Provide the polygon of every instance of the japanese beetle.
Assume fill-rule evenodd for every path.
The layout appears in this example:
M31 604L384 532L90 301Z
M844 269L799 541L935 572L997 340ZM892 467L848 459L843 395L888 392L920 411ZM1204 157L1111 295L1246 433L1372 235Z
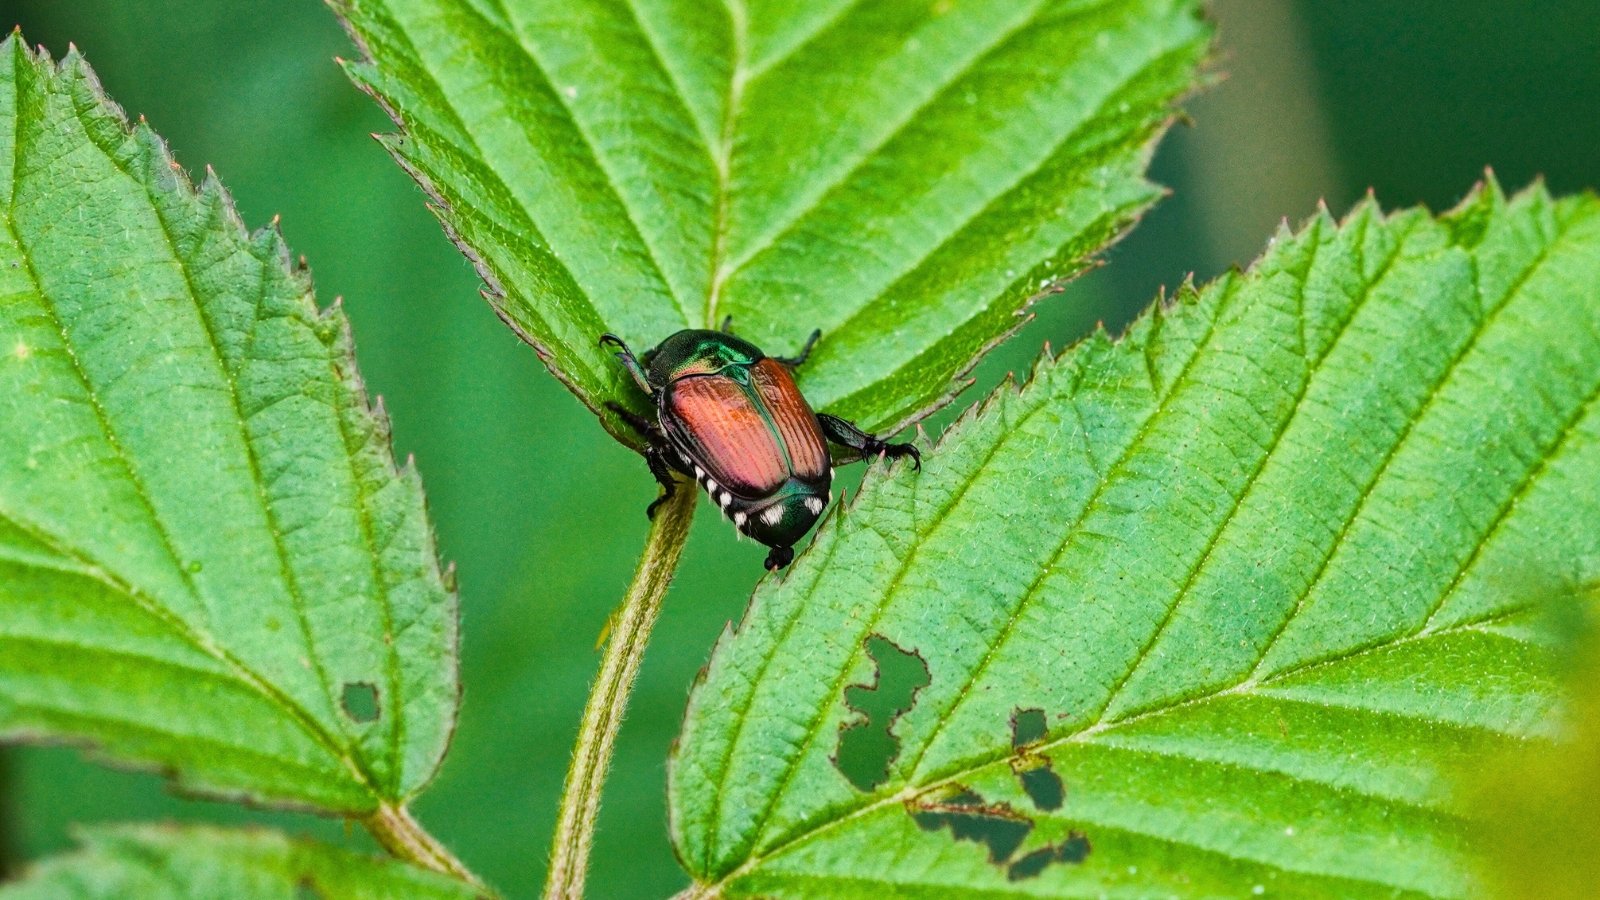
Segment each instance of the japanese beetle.
M605 333L600 342L618 347L616 356L655 404L655 422L614 403L606 404L646 440L646 464L664 491L646 510L649 516L675 491L674 471L694 479L742 533L771 548L764 564L769 571L784 567L793 560L793 545L808 532L831 500L832 469L827 440L851 449L860 459L881 454L894 458L909 456L920 471L920 453L911 443L887 443L834 416L814 413L796 386L790 370L804 362L821 333L814 331L797 357L769 357L751 343L732 335L725 320L721 331L688 329L675 333L638 359L619 337Z

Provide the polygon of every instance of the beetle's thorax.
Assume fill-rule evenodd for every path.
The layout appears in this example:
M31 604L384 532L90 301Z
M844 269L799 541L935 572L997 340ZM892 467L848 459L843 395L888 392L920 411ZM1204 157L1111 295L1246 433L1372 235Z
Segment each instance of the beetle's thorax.
M660 387L682 378L718 374L732 374L763 359L761 351L746 341L722 332L690 329L678 332L665 340L648 355L648 376L653 385Z

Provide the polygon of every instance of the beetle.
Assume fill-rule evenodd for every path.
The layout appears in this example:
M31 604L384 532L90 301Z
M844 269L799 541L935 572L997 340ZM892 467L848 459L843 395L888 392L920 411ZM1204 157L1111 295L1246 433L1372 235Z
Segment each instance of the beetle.
M674 333L638 358L620 337L607 333L599 341L617 347L616 357L655 404L654 422L612 401L605 404L640 434L646 444L645 459L662 492L645 510L650 517L677 489L674 471L696 481L743 534L770 548L764 564L770 572L788 565L794 557L793 545L808 532L831 500L832 465L827 442L838 443L863 459L881 454L890 458L909 457L920 472L920 452L911 443L888 443L835 416L815 413L795 384L791 371L806 360L821 333L814 330L797 357L768 356L751 343L732 334L726 319L720 330L686 329Z

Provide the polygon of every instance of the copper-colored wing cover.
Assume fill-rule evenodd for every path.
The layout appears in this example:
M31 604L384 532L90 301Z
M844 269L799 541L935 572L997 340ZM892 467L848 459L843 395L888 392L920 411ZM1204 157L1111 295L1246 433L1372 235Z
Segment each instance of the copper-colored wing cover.
M791 473L802 481L816 482L829 476L830 462L825 441L815 414L797 387L789 370L776 360L766 358L751 367L751 384L762 398L782 441L789 451Z
M750 499L766 496L781 487L792 476L811 483L827 477L830 462L817 420L785 367L773 359L762 359L749 367L749 386L725 375L693 376L676 380L667 387L665 424L674 442L691 455L693 463L704 467L711 477L738 496Z

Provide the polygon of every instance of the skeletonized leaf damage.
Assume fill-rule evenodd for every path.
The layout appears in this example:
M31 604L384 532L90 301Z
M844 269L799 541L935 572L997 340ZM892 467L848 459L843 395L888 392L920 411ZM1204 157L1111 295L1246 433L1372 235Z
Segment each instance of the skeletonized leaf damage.
M739 631L718 645L703 683L696 687L670 773L674 840L697 881L728 894L871 896L892 890L999 890L1025 876L1031 890L1069 894L1243 893L1460 895L1468 891L1466 829L1449 797L1448 774L1489 751L1544 737L1555 693L1533 605L1556 585L1594 583L1600 571L1600 324L1600 203L1592 195L1554 201L1539 186L1508 200L1492 181L1445 216L1414 210L1386 216L1367 201L1340 224L1321 213L1297 233L1281 232L1259 262L1147 314L1116 342L1101 334L1040 365L1023 388L998 392L949 431L921 474L876 474L784 578L761 586ZM865 791L834 764L838 733L860 719L847 687L874 683L869 637L918 653L928 681L893 719L894 756Z

